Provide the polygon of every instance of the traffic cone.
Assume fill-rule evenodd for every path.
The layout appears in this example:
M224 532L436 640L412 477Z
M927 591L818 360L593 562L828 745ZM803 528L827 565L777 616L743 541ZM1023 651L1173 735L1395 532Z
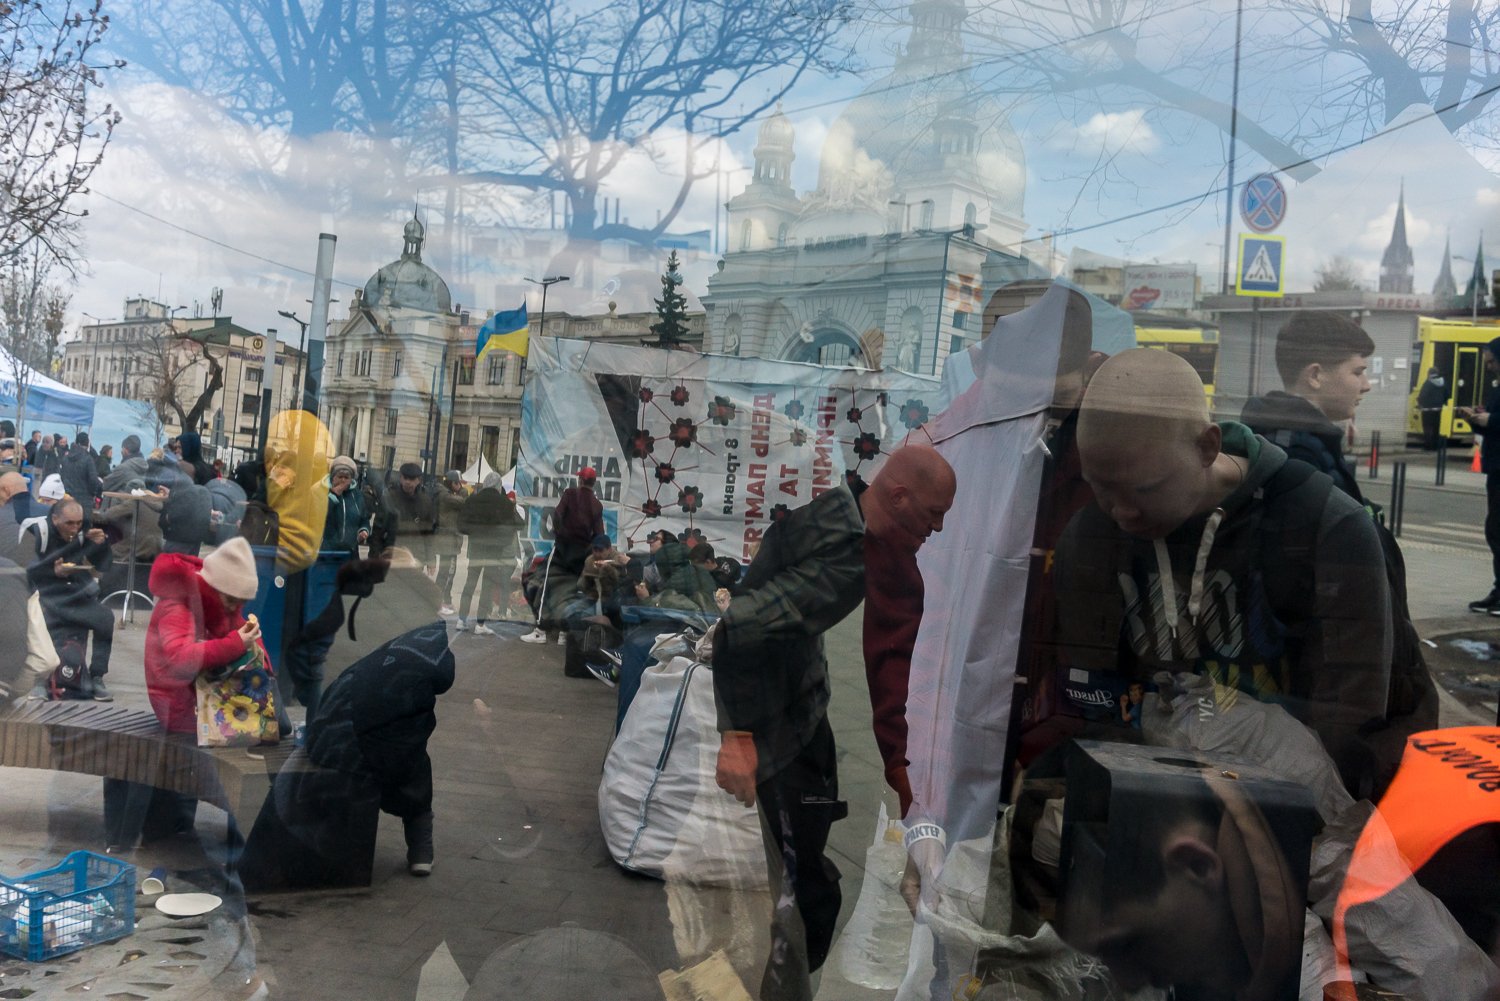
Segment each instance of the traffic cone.
M1476 473L1482 472L1481 463L1481 449L1479 444L1476 444L1474 448L1470 471Z

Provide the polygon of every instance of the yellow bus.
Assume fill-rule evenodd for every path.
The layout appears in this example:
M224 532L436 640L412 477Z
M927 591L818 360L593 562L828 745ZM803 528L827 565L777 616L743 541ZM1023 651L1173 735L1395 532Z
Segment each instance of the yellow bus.
M1455 415L1455 408L1479 406L1488 383L1482 357L1483 347L1500 333L1500 326L1492 322L1419 317L1417 340L1412 344L1408 420L1409 439L1420 440L1423 433L1421 417L1417 402L1419 391L1429 368L1435 367L1443 377L1450 396L1442 412L1439 434L1446 438L1472 436L1472 430L1466 421Z
M1214 327L1184 322L1182 326L1163 325L1164 318L1154 317L1149 318L1141 317L1135 331L1138 346L1168 350L1188 361L1203 381L1210 413L1213 408L1219 349L1219 330ZM1153 325L1139 325L1145 322Z

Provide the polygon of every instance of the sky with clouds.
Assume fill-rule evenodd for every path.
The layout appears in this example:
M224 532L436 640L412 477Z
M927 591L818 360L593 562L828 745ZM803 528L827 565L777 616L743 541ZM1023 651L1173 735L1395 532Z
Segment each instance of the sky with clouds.
M73 316L118 317L125 297L143 293L173 306L207 302L212 288L224 288L224 312L253 327L275 326L277 309L305 310L318 232L338 233L335 295L342 299L400 251L400 212L367 210L382 199L346 166L370 151L351 137L332 134L294 141L275 129L237 123L191 90L167 86L131 70L110 82L109 95L127 116L93 181L86 230L87 270L74 290ZM1107 59L1101 39L1091 36L1047 50L1046 34L1066 42L1079 26L1030 18L1025 3L987 4L966 42L979 81L1008 109L1026 156L1025 214L1032 237L1057 230L1061 255L1076 247L1128 260L1197 263L1207 289L1217 284L1223 239L1226 139L1220 129L1129 86L1064 94L999 55L1022 44L1004 34L1009 25L1041 41L1028 51L1057 52L1057 64ZM1278 234L1287 237L1290 286L1307 288L1317 265L1336 255L1350 258L1364 280L1374 283L1403 182L1418 291L1430 290L1446 237L1456 253L1470 257L1483 229L1491 232L1500 262L1500 180L1475 157L1490 155L1455 138L1420 106L1384 126L1349 112L1340 70L1304 47L1275 40L1296 25L1262 14L1247 33L1240 90L1247 121L1267 123L1315 158L1315 175L1287 183L1291 212ZM1206 99L1229 101L1234 3L1157 4L1133 30L1141 64L1194 87ZM816 186L822 145L844 104L887 70L910 29L901 24L902 3L854 25L865 71L832 78L806 77L783 101L796 133L793 185L803 193ZM682 134L665 129L625 158L604 193L637 223L651 223L677 187ZM699 153L699 164L717 160L725 197L744 188L756 135L751 128ZM544 225L547 209L519 191L492 190L467 208L488 219ZM671 228L680 233L715 225L716 178L696 184ZM1238 181L1267 166L1266 159L1242 143L1237 162ZM708 261L687 275L691 291L701 291ZM307 171L296 186L285 181L291 160ZM424 214L438 211L440 196L422 195ZM534 264L508 262L518 275ZM1471 265L1453 262L1461 281ZM480 301L479 309L510 306Z

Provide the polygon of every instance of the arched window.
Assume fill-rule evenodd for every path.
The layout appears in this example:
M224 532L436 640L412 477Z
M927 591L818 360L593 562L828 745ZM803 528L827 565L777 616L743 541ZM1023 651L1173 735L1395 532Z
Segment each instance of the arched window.
M970 202L965 206L964 219L964 225L967 227L973 227L977 221L977 209L974 203Z
M789 225L784 222L779 225L777 233L777 248L783 248L787 245L789 230Z
M920 219L921 219L920 228L927 230L931 230L934 224L935 202L931 199L925 199L922 203Z
M742 221L740 241L740 251L747 251L751 248L752 230L752 223L749 219Z

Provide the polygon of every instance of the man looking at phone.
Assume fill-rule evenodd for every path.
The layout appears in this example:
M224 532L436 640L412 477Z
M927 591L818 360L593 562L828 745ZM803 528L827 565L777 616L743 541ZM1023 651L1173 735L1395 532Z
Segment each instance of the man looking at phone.
M1500 387L1495 381L1500 375L1500 337L1487 343L1483 356L1489 383L1480 408L1458 407L1455 412L1468 422L1481 440L1481 467L1486 477L1487 508L1484 529L1485 539L1492 553L1492 588L1486 596L1469 604L1470 611L1500 615L1500 432L1500 425L1491 424L1491 417L1500 405Z

